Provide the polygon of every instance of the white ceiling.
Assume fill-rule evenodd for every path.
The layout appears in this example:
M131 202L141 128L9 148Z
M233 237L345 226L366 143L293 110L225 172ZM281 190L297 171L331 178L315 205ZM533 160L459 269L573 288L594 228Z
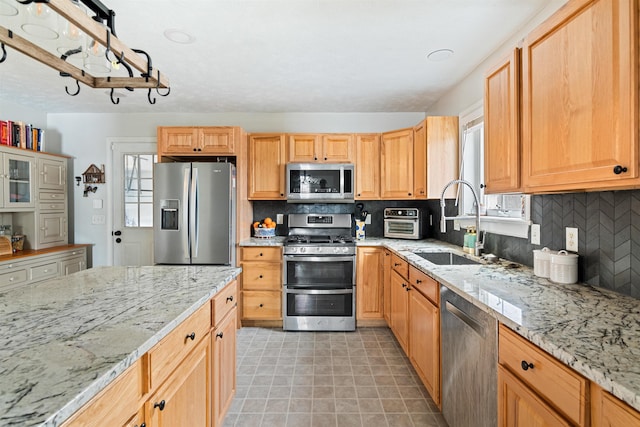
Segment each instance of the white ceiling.
M116 12L116 30L119 38L130 47L146 50L152 57L153 65L167 75L172 85L169 97L158 97L155 106L148 103L146 90L126 92L118 105L112 105L107 91L81 86L80 95L72 97L65 93L65 85L75 91L75 82L59 77L57 72L8 48L8 58L0 67L0 98L51 113L80 112L362 112L426 112L432 104L476 67L492 52L553 0L103 0L104 4ZM195 44L172 43L162 35L167 28L186 31L195 37ZM445 62L432 62L425 58L430 51L445 48L453 50L455 54Z

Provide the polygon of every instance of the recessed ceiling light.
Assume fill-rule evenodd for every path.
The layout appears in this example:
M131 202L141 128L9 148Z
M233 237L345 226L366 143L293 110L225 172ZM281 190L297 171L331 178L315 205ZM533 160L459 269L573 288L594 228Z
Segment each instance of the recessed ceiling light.
M431 61L436 62L444 61L448 59L452 56L453 56L453 50L449 49L439 49L431 52L427 55L427 59Z
M166 29L163 34L166 38L171 41L176 43L183 44L192 44L196 40L194 36L182 30L178 29Z

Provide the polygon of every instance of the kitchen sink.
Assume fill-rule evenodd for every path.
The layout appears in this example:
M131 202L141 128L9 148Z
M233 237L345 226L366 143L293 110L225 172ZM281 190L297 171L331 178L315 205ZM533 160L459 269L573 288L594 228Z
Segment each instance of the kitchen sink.
M457 254L450 252L418 252L414 254L434 264L441 265L468 265L481 264L478 262L473 260Z

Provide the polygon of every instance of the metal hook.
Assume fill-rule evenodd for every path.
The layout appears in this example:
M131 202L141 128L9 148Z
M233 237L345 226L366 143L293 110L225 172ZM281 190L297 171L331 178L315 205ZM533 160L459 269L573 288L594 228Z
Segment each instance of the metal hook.
M7 52L4 43L0 43L0 45L2 52L2 56L0 59L0 63L2 63L6 60L7 56Z
M115 105L119 104L120 100L120 98L115 98L114 100L114 94L115 88L111 88L110 95L111 100L114 105Z
M74 79L75 83L76 81L77 89L75 93L71 93L68 88L68 86L65 86L65 90L67 94L71 96L75 96L79 94L80 90L79 80Z
M146 78L148 82L148 78L151 77L152 67L152 61L150 55L145 52L145 51L138 49L132 49L135 53L141 54L145 56L147 60L147 72L142 74L141 75L141 76Z
M152 89L150 87L148 90L148 99L149 103L153 105L154 104L156 103L156 98L151 98Z
M169 95L170 93L171 87L167 88L167 92L164 94L160 93L159 87L160 85L160 72L158 69L157 76L157 83L156 88L155 88L158 95L165 97Z

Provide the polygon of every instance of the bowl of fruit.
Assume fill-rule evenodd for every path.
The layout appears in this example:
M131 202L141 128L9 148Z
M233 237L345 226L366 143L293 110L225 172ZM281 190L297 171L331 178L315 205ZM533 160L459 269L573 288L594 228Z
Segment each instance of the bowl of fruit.
M271 238L275 237L276 222L271 219L272 218L267 217L261 221L257 221L253 223L254 237L261 238Z

